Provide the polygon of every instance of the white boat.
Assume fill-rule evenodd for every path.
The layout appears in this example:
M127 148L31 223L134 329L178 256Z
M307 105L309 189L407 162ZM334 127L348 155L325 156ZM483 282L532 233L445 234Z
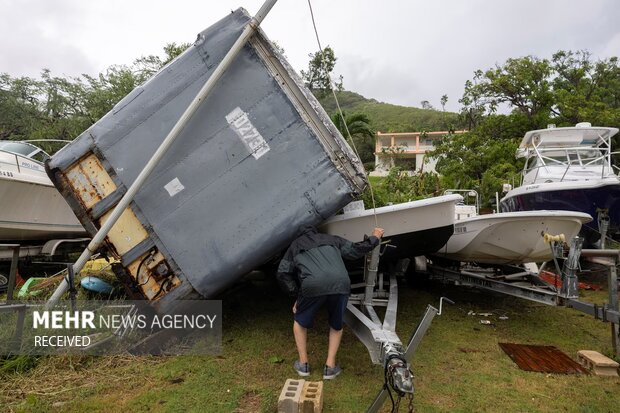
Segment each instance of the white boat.
M455 210L456 218L454 232L446 244L436 255L460 262L471 262L501 265L549 261L552 257L550 247L544 240L543 234L556 235L564 234L565 239L569 239L577 235L583 224L591 221L592 217L585 213L569 211L531 211L498 213L483 215L478 215L478 193L468 190L463 192L475 197L476 201L475 205L457 205Z
M585 245L592 245L599 240L601 232L605 231L609 237L620 239L620 181L613 168L611 157L611 137L618 133L618 128L604 127L593 127L588 123L581 123L573 127L551 128L526 132L517 152L517 157L525 158L526 162L522 174L522 185L509 191L500 202L502 212L509 212L543 210L563 210L585 212L596 219L582 228L581 235L586 238Z
M446 195L437 197L366 210L360 209L349 211L326 220L319 228L320 231L339 236L355 242L363 240L365 234L370 234L373 228L377 226L386 230L382 240L389 240L389 244L395 246L384 251L391 257L412 257L436 252L444 245L453 232L456 203L462 200L461 195Z
M454 233L437 255L461 262L473 262L491 264L518 264L530 262L542 262L552 259L549 244L544 242L543 234L557 235L564 234L565 238L569 239L577 235L583 224L592 221L590 215L581 212L565 211L527 211L523 212L498 213L465 218L455 222Z
M64 199L54 186L46 174L42 161L50 155L36 146L26 142L12 141L0 141L0 242L7 242L46 240L61 238L85 237L86 232Z

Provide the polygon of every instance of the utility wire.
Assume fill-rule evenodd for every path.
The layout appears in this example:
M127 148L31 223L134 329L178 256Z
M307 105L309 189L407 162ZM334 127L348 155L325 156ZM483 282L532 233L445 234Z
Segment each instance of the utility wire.
M338 99L333 86L334 86L329 74L325 69L325 63L323 51L320 40L311 3L311 0L308 0L309 9L316 38L320 54L321 54L321 62L322 68L325 72L328 78L330 86L338 111L340 117L348 138L356 155L361 163L361 158L351 135ZM369 178L368 180L375 223L375 227L379 227L376 211L376 206L373 188ZM362 162L362 168L365 174L366 172Z

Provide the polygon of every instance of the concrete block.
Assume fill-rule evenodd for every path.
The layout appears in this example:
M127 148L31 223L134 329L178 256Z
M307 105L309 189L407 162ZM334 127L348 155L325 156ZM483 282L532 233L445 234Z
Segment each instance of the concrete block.
M578 355L579 361L581 365L590 370L596 375L603 376L618 376L618 371L619 363L595 351L585 350L579 350Z
M278 413L299 413L300 409L300 401L302 392L304 388L305 380L301 379L287 379L282 390L278 400Z
M323 405L323 381L317 382L306 382L304 385L300 401L300 413L321 413Z

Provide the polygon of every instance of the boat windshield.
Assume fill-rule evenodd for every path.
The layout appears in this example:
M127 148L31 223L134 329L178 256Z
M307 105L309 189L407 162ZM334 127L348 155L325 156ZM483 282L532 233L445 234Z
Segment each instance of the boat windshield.
M586 150L560 151L541 151L538 158L533 158L530 163L530 167L539 166L543 165L542 160L547 166L560 165L570 165L593 166L600 166L604 165L605 157L601 151L597 149L588 149Z
M27 157L39 161L43 161L47 158L49 158L49 156L46 152L39 148L31 144L23 142L13 141L0 141L0 150L6 151Z

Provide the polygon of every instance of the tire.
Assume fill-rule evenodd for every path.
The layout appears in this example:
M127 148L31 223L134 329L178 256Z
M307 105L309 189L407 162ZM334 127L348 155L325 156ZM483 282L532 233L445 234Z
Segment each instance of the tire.
M8 276L7 278L4 274L0 273L0 292L3 292L7 290L8 288Z

